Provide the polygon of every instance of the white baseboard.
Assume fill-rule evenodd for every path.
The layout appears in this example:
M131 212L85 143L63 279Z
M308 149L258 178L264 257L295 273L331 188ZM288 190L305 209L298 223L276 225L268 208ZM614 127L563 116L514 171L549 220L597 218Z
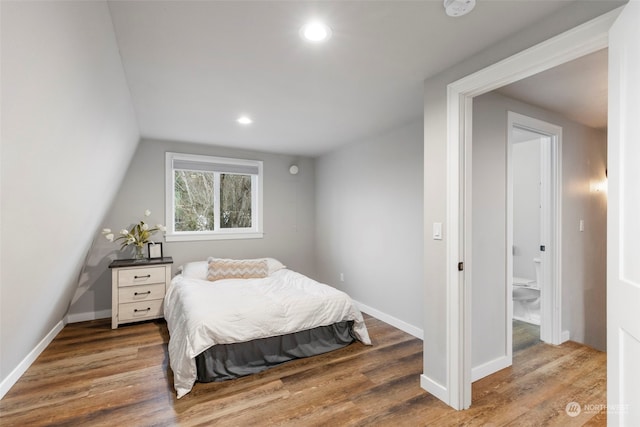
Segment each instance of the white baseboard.
M562 343L566 342L570 340L570 331L566 330L561 332L561 343Z
M2 399L11 388L20 378L37 358L53 340L66 324L65 318L54 326L53 328L36 346L13 370L9 375L0 382L0 399Z
M355 305L357 306L359 310L368 314L415 337L419 339L423 340L424 335L423 330L394 317L368 306L364 304L354 300Z
M86 321L101 319L105 318L109 318L113 315L111 309L102 310L93 312L91 312L67 314L66 318L66 323L76 323Z
M512 365L512 362L508 356L502 356L486 363L482 365L472 368L471 377L471 381L474 382L478 380L494 373L500 370Z
M425 390L440 400L449 405L449 400L448 391L445 387L424 375L423 373L420 377L420 384L421 388Z

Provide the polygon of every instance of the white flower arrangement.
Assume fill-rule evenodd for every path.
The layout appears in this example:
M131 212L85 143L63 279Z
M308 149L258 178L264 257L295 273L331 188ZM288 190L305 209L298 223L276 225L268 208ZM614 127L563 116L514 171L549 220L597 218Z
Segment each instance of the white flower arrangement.
M102 230L102 234L108 241L115 242L121 241L121 250L130 245L135 245L137 255L140 256L144 247L148 243L154 243L151 239L153 234L159 231L166 232L166 228L164 225L160 224L151 227L142 219L129 230L125 228L120 231L117 238L110 228L105 228ZM147 217L151 215L151 211L146 209L143 216Z

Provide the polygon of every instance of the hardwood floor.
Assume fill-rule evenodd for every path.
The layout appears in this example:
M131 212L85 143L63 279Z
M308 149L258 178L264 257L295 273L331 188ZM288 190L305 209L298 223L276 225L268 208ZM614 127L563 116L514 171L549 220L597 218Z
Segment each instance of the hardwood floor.
M540 339L540 326L531 324L517 320L513 320L513 352L515 353L523 350L541 342Z
M364 346L358 343L328 354L291 362L255 375L221 383L196 384L191 393L179 400L175 398L167 353L168 331L163 321L129 325L111 331L109 319L67 325L51 344L0 402L0 426L70 425L87 426L170 426L221 425L225 426L276 425L384 426L531 425L605 425L607 417L593 409L606 403L606 357L604 353L570 342L556 347L538 342L514 353L514 365L473 384L473 406L467 411L454 411L419 387L419 377L422 372L422 342L370 316L365 317L374 346ZM568 417L565 406L574 400L586 408L577 417Z

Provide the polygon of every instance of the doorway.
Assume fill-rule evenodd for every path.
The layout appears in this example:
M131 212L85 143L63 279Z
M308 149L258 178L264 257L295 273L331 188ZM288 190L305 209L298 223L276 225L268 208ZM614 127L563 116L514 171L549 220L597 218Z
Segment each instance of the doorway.
M508 116L507 167L507 206L506 225L507 231L506 272L510 319L507 323L507 335L513 337L513 319L539 325L539 339L550 344L561 344L561 264L561 206L562 202L561 177L562 127L510 111ZM512 359L513 344L508 349L508 359Z
M471 166L468 156L472 151L471 123L473 98L494 89L607 47L608 30L620 11L613 11L519 54L448 85L447 99L447 213L449 238L446 249L449 268L446 275L447 293L447 361L448 365L446 390L439 391L439 395L447 395L446 403L457 409L467 409L471 404L471 305L470 272L473 268L471 246L471 224L464 210L472 206L471 187L472 189ZM463 274L452 266L456 263L461 266L460 259L466 261Z
M513 109L526 112L534 109L493 92L475 98L473 107L474 117L471 188L473 208L470 213L471 221L471 255L464 258L472 267L465 275L472 290L471 295L472 348L471 373L473 382L513 364L513 324L514 314L522 320L542 325L544 342L555 343L553 330L561 327L559 282L555 271L560 265L560 235L559 231L561 198L560 160L562 133L561 127L509 111ZM529 187L514 191L515 178L523 178L532 174ZM515 211L520 211L521 224L514 228ZM532 149L531 153L520 153L518 148ZM522 164L516 164L516 157L523 157ZM534 267L534 259L539 261Z

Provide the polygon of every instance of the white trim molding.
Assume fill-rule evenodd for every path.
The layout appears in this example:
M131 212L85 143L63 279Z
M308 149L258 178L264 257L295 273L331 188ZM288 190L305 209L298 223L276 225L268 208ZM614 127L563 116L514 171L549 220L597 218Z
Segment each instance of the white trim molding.
M502 356L500 357L485 363L482 365L472 368L471 377L471 381L474 382L489 375L512 365L512 358L508 356Z
M417 338L423 341L424 335L423 330L404 321L392 316L359 302L354 300L354 304L358 307L359 310L372 316L379 320L380 320Z
M425 390L440 400L445 401L448 399L448 389L444 386L434 381L428 377L423 374L420 377L420 384L421 388Z

